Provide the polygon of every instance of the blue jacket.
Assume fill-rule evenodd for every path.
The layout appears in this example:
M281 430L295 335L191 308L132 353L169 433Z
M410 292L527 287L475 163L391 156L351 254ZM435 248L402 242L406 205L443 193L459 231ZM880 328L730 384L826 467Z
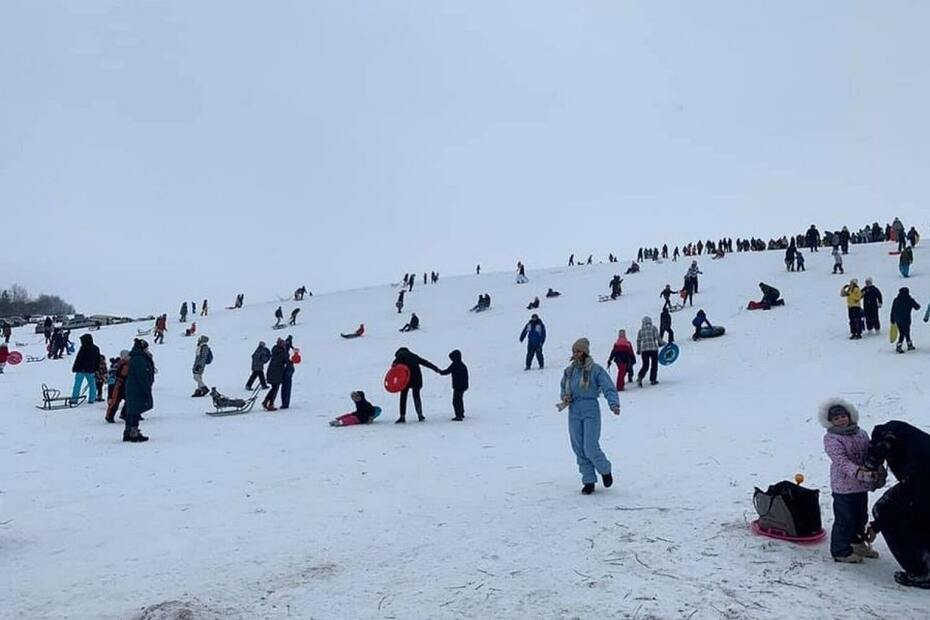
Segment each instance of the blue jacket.
M522 343L528 336L528 346L533 347L542 346L546 339L546 329L541 320L537 319L535 320L531 320L527 323L522 332L519 339Z
M602 393L611 407L619 405L618 393L612 380L606 371L599 365L592 362L590 369L590 375L587 388L582 388L581 382L584 371L573 363L564 371L561 383L561 395L564 402L566 395L572 399L569 410L570 415L600 414L598 396Z

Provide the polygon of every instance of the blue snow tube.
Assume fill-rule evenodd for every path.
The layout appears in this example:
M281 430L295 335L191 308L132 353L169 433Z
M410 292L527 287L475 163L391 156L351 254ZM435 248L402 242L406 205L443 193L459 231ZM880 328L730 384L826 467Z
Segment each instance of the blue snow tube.
M680 352L678 345L674 343L667 343L661 350L658 355L658 360L661 365L666 366L670 365L676 361Z

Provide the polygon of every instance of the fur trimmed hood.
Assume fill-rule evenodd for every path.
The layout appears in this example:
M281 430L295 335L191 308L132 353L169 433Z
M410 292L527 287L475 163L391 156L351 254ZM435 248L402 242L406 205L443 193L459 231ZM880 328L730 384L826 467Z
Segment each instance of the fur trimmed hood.
M827 418L829 410L834 406L841 406L849 412L851 422L858 425L859 419L859 413L855 406L846 400L839 398L831 398L820 405L818 412L818 416L820 423L825 429L829 429L831 425Z

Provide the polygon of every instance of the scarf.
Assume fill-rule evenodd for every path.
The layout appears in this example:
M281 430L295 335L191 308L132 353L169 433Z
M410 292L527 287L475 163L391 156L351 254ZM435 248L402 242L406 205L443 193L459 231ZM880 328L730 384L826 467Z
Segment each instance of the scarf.
M857 434L859 432L859 428L857 424L852 422L845 427L841 427L831 426L827 429L828 433L836 434L838 435L849 436Z
M582 370L582 375L580 383L580 388L583 390L587 390L589 386L590 382L591 371L593 366L593 360L589 354L584 360L580 362L573 360L570 369L578 368Z

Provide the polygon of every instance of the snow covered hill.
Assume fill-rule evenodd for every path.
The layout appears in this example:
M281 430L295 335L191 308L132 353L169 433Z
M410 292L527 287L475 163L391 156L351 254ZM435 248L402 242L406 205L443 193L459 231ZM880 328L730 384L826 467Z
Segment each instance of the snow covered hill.
M529 284L516 285L512 274L472 275L414 287L402 316L393 307L397 289L385 286L315 297L302 303L301 324L282 333L270 330L277 302L219 311L196 322L215 352L205 380L227 394L242 395L254 345L291 332L304 357L296 372L292 410L221 418L204 416L209 399L191 399L194 339L181 337L182 326L172 321L165 345L153 346L156 361L155 408L141 425L151 441L137 446L121 442L121 426L104 423L102 404L51 414L35 410L41 383L71 389L70 360L10 366L0 378L2 494L0 498L0 546L6 577L0 586L3 617L127 618L149 605L179 600L205 616L356 618L467 617L925 617L927 595L894 585L896 564L880 541L881 558L861 566L836 565L825 544L802 548L750 535L752 489L804 472L808 486L820 489L824 524L830 527L829 469L815 407L827 396L841 395L861 406L863 428L894 418L924 426L930 331L915 321L916 352L896 356L887 338L887 314L902 279L886 244L851 247L844 276L833 276L830 253L808 254L806 273L785 273L781 251L698 260L704 273L694 305L728 330L724 338L690 342L691 309L672 315L682 357L659 373L660 385L622 392L620 418L604 410L602 444L614 467L615 486L584 498L568 438L566 413L556 413L560 378L575 338L587 336L596 360L604 364L619 327L634 335L644 314L657 320L662 286L679 287L688 262L646 263L641 273L624 277L622 299L606 304L595 300L624 264L528 271ZM450 350L460 348L472 375L464 423L452 423L449 379L425 371L424 405L427 422L395 425L397 398L383 392L382 376L401 345L444 367ZM885 297L882 335L850 342L840 287L850 277L873 276ZM524 347L516 341L535 295L548 331L545 371L523 371ZM349 391L362 388L386 412L371 426L332 429L326 421L351 409ZM92 332L104 355L129 347L139 323ZM746 312L746 301L759 298L759 280L780 288L788 305L768 312ZM928 281L919 250L909 285L920 303L927 302ZM19 328L12 339L32 343L23 354L41 354L40 336ZM492 296L492 310L477 316L467 311L485 291ZM412 310L422 319L420 332L398 333ZM359 340L338 338L363 321L368 332ZM561 299L545 300L547 286L562 291Z

